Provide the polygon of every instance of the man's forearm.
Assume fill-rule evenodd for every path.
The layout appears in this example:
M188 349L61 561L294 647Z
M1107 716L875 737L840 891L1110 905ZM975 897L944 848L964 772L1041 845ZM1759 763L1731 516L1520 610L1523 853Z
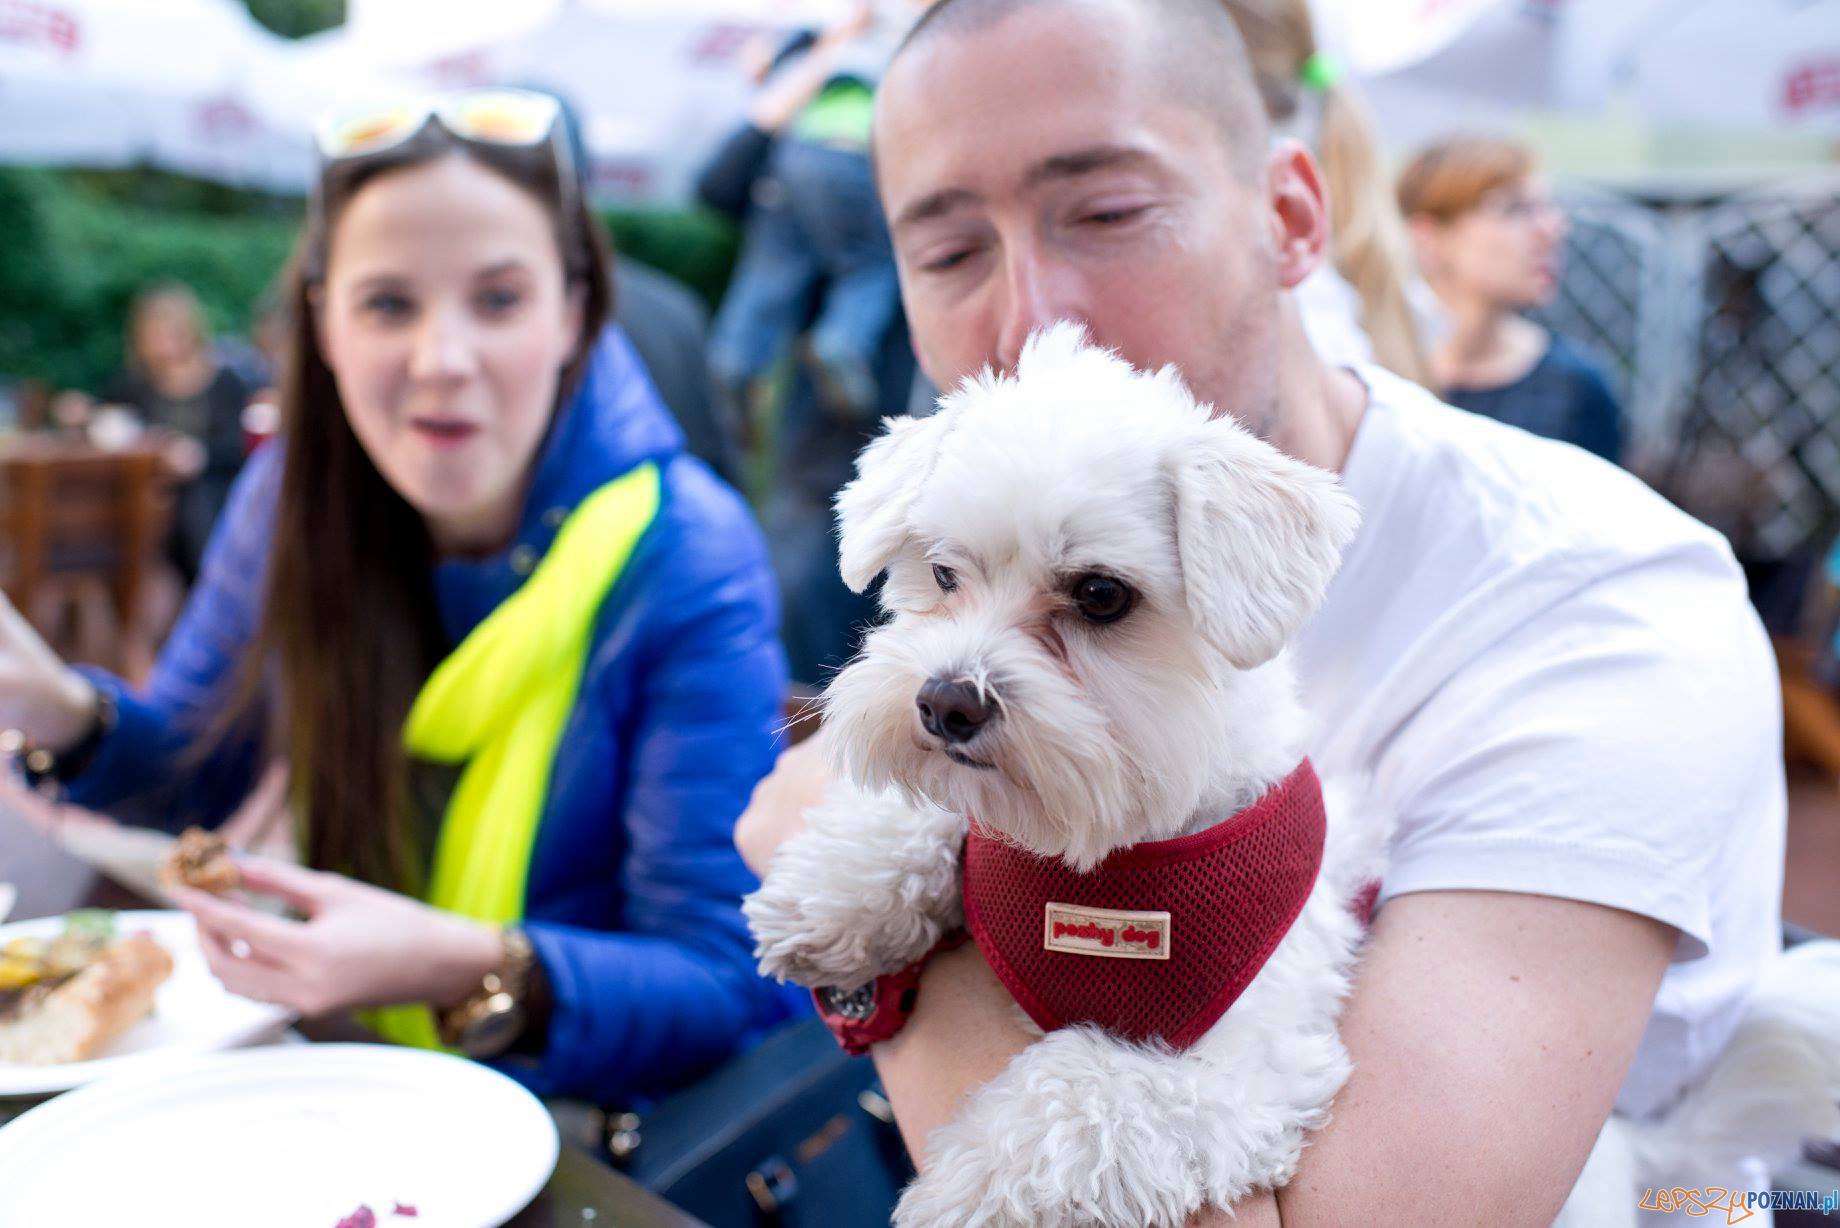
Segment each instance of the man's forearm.
M925 1164L925 1144L932 1131L952 1118L969 1094L994 1078L1033 1041L1022 1016L975 946L970 944L934 960L925 971L913 1017L898 1036L873 1048L873 1058L891 1102L907 1148L918 1168Z
M1423 1226L1474 1224L1478 1206L1490 1206L1491 1223L1550 1223L1607 1113L1640 1037L1675 935L1663 925L1616 910L1539 897L1456 891L1399 897L1379 917L1342 1024L1356 1070L1327 1125L1306 1147L1297 1175L1278 1198L1263 1193L1240 1201L1233 1216L1206 1211L1187 1228L1276 1228L1282 1217L1300 1228L1346 1223L1350 1207L1360 1206L1363 1223ZM901 1035L875 1049L875 1058L915 1163L924 1165L927 1137L959 1111L968 1094L1000 1073L1033 1040L1014 1004L973 946L936 960L923 981L915 1016Z
M1358 1206L1360 1222L1380 1228L1437 1228L1486 1222L1506 1226L1551 1224L1609 1112L1641 1037L1676 935L1659 922L1613 909L1551 898L1474 891L1398 896L1379 913L1341 1024L1355 1072L1337 1098L1330 1122L1306 1146L1295 1177L1277 1196L1284 1223L1292 1228L1345 1224Z

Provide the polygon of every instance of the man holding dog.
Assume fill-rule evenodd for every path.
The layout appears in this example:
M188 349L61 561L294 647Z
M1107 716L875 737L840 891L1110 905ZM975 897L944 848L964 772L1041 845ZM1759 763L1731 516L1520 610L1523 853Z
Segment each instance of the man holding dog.
M1241 1203L1234 1224L1550 1224L1613 1107L1638 1116L1663 1110L1724 1046L1762 962L1776 946L1785 814L1774 665L1724 542L1625 476L1579 452L1457 413L1382 371L1330 369L1311 351L1289 292L1325 259L1327 207L1312 157L1295 143L1272 144L1237 34L1215 0L943 0L920 25L883 80L876 125L877 180L895 244L907 312L923 369L943 389L988 365L1010 370L1031 331L1069 317L1142 369L1175 363L1198 395L1298 458L1342 474L1366 521L1297 655L1304 696L1321 730L1312 754L1324 772L1359 773L1399 824L1380 905L1341 1029L1356 1070L1288 1187ZM912 1152L1032 1039L974 945L928 966L911 1023L874 1053ZM808 748L786 754L737 828L744 855L760 870L822 787L823 764Z

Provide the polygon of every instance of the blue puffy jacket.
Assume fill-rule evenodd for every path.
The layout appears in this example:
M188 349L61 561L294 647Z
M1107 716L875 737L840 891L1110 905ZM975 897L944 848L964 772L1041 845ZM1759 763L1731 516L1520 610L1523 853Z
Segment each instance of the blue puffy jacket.
M756 884L732 844L732 828L755 783L771 766L787 676L777 637L777 597L759 530L740 499L691 456L623 333L610 328L598 345L581 389L561 414L537 470L515 541L494 558L439 563L432 580L447 633L455 644L519 587L575 504L606 482L649 459L662 468L663 506L598 618L580 693L557 756L527 884L526 925L555 993L547 1051L540 1060L507 1059L496 1064L541 1094L583 1096L610 1103L677 1087L786 1014L795 999L757 976L738 899ZM255 738L233 739L201 763L186 754L186 734L223 705L257 622L283 457L273 446L251 459L216 530L197 586L144 691L126 691L108 674L89 675L118 696L120 722L70 788L73 802L166 829L221 822L250 791L258 764Z

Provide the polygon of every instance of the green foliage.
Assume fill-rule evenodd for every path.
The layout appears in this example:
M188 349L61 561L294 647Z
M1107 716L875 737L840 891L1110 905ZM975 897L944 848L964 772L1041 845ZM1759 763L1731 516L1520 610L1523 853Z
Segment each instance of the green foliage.
M235 217L261 216L291 221L300 211L300 197L265 193L158 169L145 164L121 169L67 169L58 173L60 178L88 197L140 208Z
M674 276L697 292L713 310L727 285L740 243L737 228L726 217L705 209L631 208L603 212L618 256L639 261Z
M134 295L154 281L180 280L196 291L215 331L246 334L256 305L278 276L296 236L301 202L214 189L180 177L148 172L66 172L0 167L0 310L0 378L29 379L96 392L121 368L125 318ZM650 208L612 210L603 215L621 258L643 261L684 281L714 306L726 285L738 240L728 220L707 212Z
M122 364L123 327L133 295L153 281L182 280L197 292L213 328L226 331L246 330L253 307L280 270L293 239L294 223L266 217L223 217L148 209L103 199L62 176L43 171L0 169L0 233L9 237L0 261L0 375L46 381L54 386L98 390Z

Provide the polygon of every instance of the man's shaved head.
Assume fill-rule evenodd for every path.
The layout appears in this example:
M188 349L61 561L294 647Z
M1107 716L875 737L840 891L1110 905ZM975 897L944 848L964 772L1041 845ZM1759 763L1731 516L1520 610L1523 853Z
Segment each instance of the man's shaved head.
M1026 9L1065 8L1068 21L1082 21L1098 11L1126 15L1143 36L1139 47L1148 60L1146 66L1174 98L1213 118L1226 138L1233 164L1242 174L1251 175L1263 167L1270 138L1269 122L1242 37L1221 0L937 0L914 25L894 57L894 64L939 41L975 35Z
M1032 332L1060 319L1080 321L1094 339L1145 371L1174 364L1203 398L1261 432L1278 421L1280 332L1288 328L1282 294L1317 267L1327 234L1320 177L1309 154L1293 143L1273 144L1238 29L1220 0L941 0L916 25L879 84L875 124L876 181L893 243L910 333L923 370L942 389L986 368L1010 370Z

